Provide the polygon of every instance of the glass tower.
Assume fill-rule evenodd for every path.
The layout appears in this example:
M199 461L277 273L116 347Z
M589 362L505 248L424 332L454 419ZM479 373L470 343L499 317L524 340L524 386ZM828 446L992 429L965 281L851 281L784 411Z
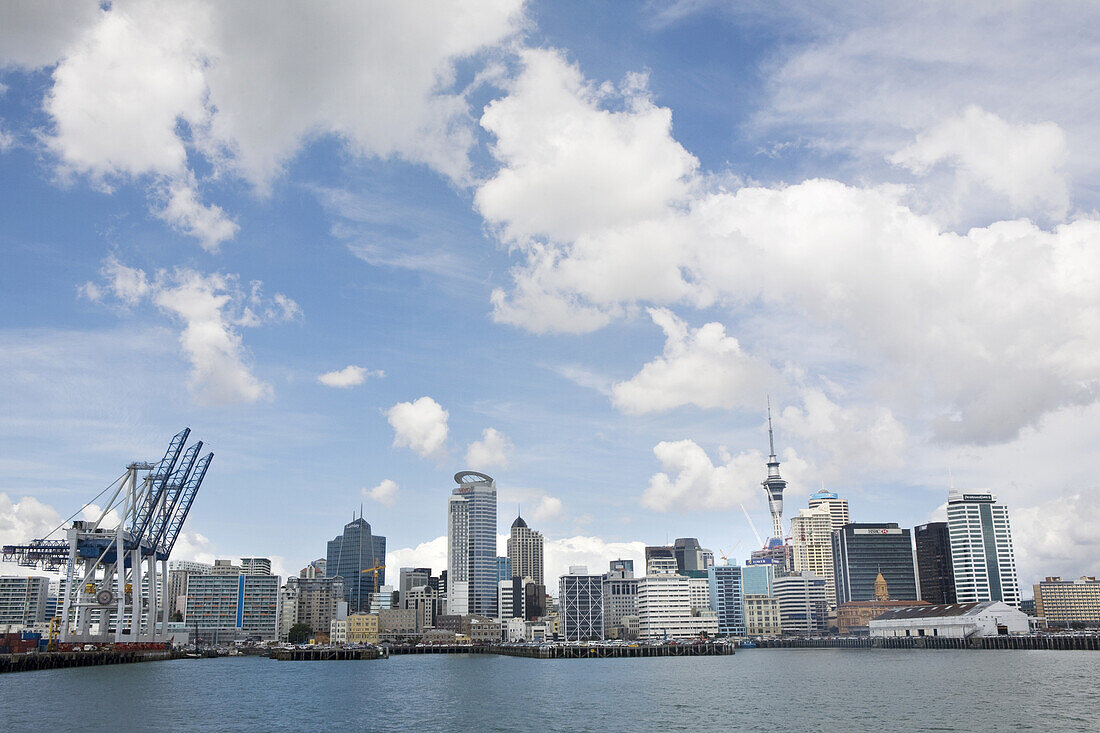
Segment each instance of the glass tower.
M360 517L344 526L342 534L327 543L326 573L328 577L342 577L344 586L344 597L348 604L349 612L369 612L375 587L375 572L362 572L384 565L386 554L386 538L372 534L371 525ZM385 584L385 568L377 570L377 583L379 587Z
M472 471L461 471L453 477L457 485L449 499L448 522L448 606L450 614L476 614L494 618L498 617L497 516L497 494L494 480L488 475Z
M997 503L994 495L987 492L966 492L951 491L947 506L949 541L957 603L1001 601L1018 608L1020 602L1012 539L1007 507Z

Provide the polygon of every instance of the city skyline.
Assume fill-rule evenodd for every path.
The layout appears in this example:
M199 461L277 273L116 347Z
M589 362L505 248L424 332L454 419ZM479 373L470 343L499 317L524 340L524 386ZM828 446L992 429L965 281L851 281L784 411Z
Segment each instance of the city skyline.
M268 557L283 577L326 553L323 543L358 510L388 542L386 566L445 568L448 477L462 468L494 475L501 507L524 506L523 518L543 535L546 587L572 564L595 568L679 536L743 560L758 543L741 507L767 536L768 394L785 488L782 534L821 485L851 502L851 521L915 527L945 519L950 488L993 494L1011 510L1018 584L1100 574L1095 444L1100 437L1100 344L1090 324L1100 310L1097 90L1089 72L1100 9L1025 3L993 15L973 7L803 9L766 3L653 2L619 8L533 2L454 4L430 22L408 8L316 7L277 13L202 1L161 12L147 3L94 1L0 5L0 359L0 544L44 535L110 482L129 461L156 459L161 438L187 423L219 454L172 558ZM497 522L499 556L512 517Z

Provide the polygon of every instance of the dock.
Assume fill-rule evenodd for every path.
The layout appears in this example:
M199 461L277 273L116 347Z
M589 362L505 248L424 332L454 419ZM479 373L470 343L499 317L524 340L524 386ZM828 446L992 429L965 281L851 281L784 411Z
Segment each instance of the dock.
M170 660L184 657L184 653L165 650L102 650L98 651L80 651L46 652L23 654L0 654L0 673L42 670L75 667L96 666Z
M685 657L731 655L735 653L735 645L728 643L716 642L680 644L621 646L595 645L544 645L540 646L504 645L490 647L491 653L508 656L542 659L632 658L655 657Z
M1100 635L1022 635L1018 636L1004 636L961 638L924 636L920 637L850 637L828 638L786 638L762 639L755 642L758 648L833 648L856 649L972 649L1039 650L1100 650Z
M386 656L383 649L369 647L352 649L328 647L316 647L312 648L275 649L271 651L269 658L284 661L348 661L381 659Z

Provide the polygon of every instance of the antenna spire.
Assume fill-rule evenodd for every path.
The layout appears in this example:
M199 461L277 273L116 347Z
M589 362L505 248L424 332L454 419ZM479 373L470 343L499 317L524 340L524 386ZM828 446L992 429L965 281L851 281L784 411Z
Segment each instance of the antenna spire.
M770 454L773 458L775 457L774 442L770 404L770 394L767 398L767 404L768 422L769 436Z

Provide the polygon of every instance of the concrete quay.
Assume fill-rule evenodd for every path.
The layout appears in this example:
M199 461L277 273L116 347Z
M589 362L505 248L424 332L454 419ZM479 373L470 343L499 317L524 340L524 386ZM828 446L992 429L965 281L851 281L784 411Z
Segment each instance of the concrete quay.
M43 670L50 669L157 661L184 657L183 653L164 650L101 650L93 651L43 652L24 654L8 654L0 655L0 673Z
M786 638L764 639L755 642L758 648L839 648L862 649L1004 649L1027 650L1100 650L1100 636L1090 635L1045 635L978 637L968 639L947 637L873 637L807 638Z

